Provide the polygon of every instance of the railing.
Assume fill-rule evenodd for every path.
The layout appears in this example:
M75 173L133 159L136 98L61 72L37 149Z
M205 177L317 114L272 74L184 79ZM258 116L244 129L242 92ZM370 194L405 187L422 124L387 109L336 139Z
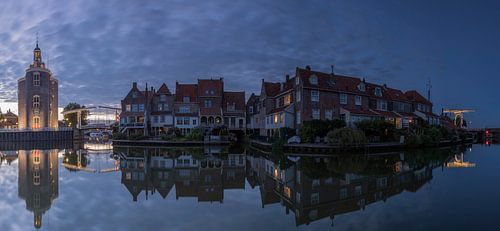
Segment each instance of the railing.
M128 123L126 124L120 124L121 127L144 127L144 123Z
M62 127L60 128L41 128L37 129L27 128L22 129L18 128L10 129L0 129L0 132L34 132L51 131L72 131L73 129L74 128L66 127Z

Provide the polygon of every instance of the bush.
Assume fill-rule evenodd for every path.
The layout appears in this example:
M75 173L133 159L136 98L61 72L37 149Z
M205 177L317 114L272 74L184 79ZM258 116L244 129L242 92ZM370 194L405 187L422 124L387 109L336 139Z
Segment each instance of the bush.
M328 143L337 144L344 147L345 146L359 146L364 145L368 142L367 141L365 134L361 131L359 130L355 130L351 128L343 128L339 129L333 130L329 132L328 131L327 138Z
M202 128L193 128L190 133L186 136L187 139L193 141L202 141L203 139L203 133L204 133Z
M128 136L129 140L143 140L147 138L147 137L142 134L138 133L136 134L132 134Z
M376 137L378 137L380 141L385 142L391 141L395 141L396 139L396 129L395 125L391 123L381 119L377 119L379 120L366 120L360 121L355 123L356 127L364 132L366 136L372 139Z
M424 133L423 143L426 145L434 146L439 145L440 141L444 138L443 137L440 130L438 128L432 127L430 128L425 130Z
M325 137L328 133L330 131L335 129L342 128L346 126L345 122L342 120L337 119L333 120L317 120L305 121L300 130L300 134L301 140L304 143L310 143L314 142L315 138L319 136L320 137Z
M405 145L409 146L410 147L417 147L421 145L422 143L422 141L421 136L413 133L409 133L405 138Z
M123 133L119 132L115 132L117 133L113 133L113 140L125 140L127 139L127 135Z

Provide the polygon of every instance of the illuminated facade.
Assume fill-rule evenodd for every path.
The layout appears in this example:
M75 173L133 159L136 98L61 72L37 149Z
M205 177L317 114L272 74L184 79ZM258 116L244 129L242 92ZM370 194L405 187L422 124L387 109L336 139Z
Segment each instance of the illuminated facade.
M42 60L42 55L37 43L33 53L33 62L26 71L26 75L18 80L18 102L19 120L18 128L23 129L58 128L58 81L53 75L51 71L47 68Z

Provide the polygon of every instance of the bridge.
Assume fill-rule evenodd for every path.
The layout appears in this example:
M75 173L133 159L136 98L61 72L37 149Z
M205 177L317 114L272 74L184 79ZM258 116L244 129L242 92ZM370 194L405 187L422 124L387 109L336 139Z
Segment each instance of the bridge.
M453 121L455 126L456 126L459 128L463 128L464 126L463 114L466 113L474 112L474 110L472 109L443 109L443 113L449 113L453 114L454 121Z
M111 125L119 121L119 115L121 111L121 108L114 107L110 106L105 106L100 105L96 106L92 106L76 109L61 112L64 116L77 113L77 121L76 128L82 130L105 129L109 129ZM82 125L82 113L88 113L88 124L83 126Z
M111 160L112 164L109 163L109 159L107 158L112 151L112 145L109 143L86 143L83 150L76 150L77 157L77 161L73 164L63 161L62 165L66 168L79 171L84 171L90 173L107 173L119 171L119 162L118 158ZM92 157L92 160L94 167L90 167L82 164L82 156L86 156L87 158Z
M475 133L477 138L480 142L485 144L500 143L500 128L474 128L470 129L466 130L473 133Z

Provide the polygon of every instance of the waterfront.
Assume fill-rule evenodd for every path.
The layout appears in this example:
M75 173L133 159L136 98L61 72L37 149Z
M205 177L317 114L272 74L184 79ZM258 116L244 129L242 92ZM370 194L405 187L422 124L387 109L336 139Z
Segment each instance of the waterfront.
M299 158L272 154L268 155L240 148L167 149L113 148L109 145L87 145L84 150L4 151L0 168L0 230L30 230L38 225L43 230L188 230L196 229L219 230L398 230L449 230L493 229L500 210L496 197L500 192L500 186L495 183L500 175L498 168L500 146L475 145L464 149L438 149L383 155L362 155L327 158ZM455 168L466 165L471 168Z

